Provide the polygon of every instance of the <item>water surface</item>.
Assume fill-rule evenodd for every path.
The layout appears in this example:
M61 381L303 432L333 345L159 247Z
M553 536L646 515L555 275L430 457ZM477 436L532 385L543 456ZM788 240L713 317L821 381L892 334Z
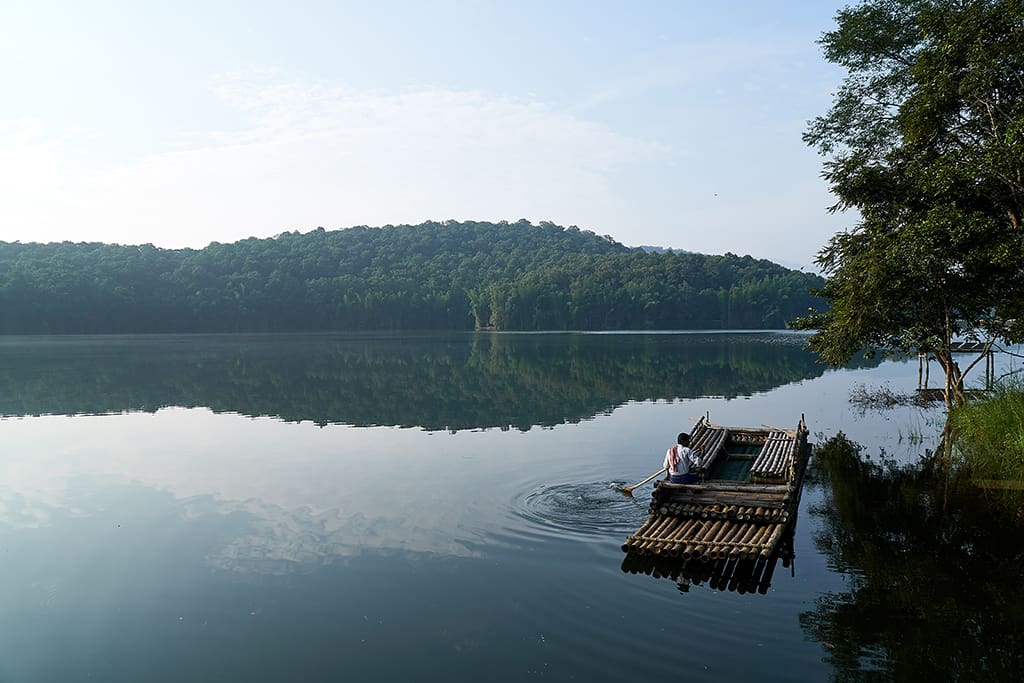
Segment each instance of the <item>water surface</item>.
M0 461L0 605L0 680L11 681L243 681L548 680L621 681L628 677L700 680L823 680L905 672L959 672L923 648L895 641L892 616L873 599L913 609L916 574L893 587L884 567L871 566L870 546L881 522L851 504L867 488L890 491L893 470L844 475L842 457L817 471L805 493L793 539L795 566L776 570L768 594L743 594L623 572L620 544L646 517L649 487L627 499L613 487L641 480L659 467L664 449L701 414L727 425L793 427L804 413L815 441L843 432L865 448L864 456L911 467L934 442L938 415L914 407L860 415L848 403L849 388L861 383L913 389L918 364L892 361L826 372L803 348L800 334L684 334L242 335L0 338L0 413L5 457ZM1011 677L1019 661L998 649L978 650L997 629L1015 628L1020 599L999 592L1021 580L1020 568L1004 562L986 529L977 529L958 546L941 546L950 579L934 576L919 598L948 607L926 612L936 638L976 629L960 664ZM936 553L929 541L949 515L922 515L932 526L901 522L899 540L917 558ZM956 615L969 599L985 608L986 623L962 624ZM956 571L992 569L968 590L956 589ZM915 479L898 481L908 500L928 487ZM873 592L882 583L905 599Z

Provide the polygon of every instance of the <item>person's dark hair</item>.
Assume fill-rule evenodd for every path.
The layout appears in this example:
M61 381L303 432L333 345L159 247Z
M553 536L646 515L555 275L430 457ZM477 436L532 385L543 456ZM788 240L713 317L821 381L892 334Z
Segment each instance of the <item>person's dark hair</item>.
M687 446L689 445L690 437L688 433L679 433L677 437L677 443L680 445Z

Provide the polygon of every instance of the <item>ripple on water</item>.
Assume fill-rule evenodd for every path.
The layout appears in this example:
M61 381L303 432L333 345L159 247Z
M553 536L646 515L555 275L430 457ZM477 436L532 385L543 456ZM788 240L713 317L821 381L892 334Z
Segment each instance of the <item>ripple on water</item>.
M647 515L647 501L624 495L613 482L579 482L555 485L541 485L517 497L513 502L513 510L517 516L530 524L532 531L561 538L571 537L586 541L595 537L624 536L632 532Z

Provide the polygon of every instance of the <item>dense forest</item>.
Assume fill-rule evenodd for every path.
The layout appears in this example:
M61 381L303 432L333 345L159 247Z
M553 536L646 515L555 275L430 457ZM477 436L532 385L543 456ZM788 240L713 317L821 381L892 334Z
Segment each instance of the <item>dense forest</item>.
M820 278L748 256L657 253L631 248L588 231L522 220L515 223L453 222L286 233L267 239L252 238L229 244L213 243L202 250L83 243L29 244L0 242L0 333L227 332L494 328L500 330L777 328L821 303L808 292L824 283Z

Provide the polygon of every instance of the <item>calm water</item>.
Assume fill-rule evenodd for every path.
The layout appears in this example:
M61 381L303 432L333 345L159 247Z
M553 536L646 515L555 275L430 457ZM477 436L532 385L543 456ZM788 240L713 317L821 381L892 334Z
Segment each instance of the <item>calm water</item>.
M431 681L813 680L873 678L1018 680L1024 635L1020 536L992 520L988 499L952 509L918 459L935 441L939 416L916 407L861 414L847 400L858 384L910 391L917 383L917 360L826 371L804 350L798 334L346 335L0 338L0 557L0 681ZM817 443L842 432L862 447L860 459L816 457L796 525L793 568L778 567L767 595L742 594L622 571L621 541L646 518L649 487L626 499L613 486L639 481L656 469L675 435L704 413L720 424L794 426L803 412Z

